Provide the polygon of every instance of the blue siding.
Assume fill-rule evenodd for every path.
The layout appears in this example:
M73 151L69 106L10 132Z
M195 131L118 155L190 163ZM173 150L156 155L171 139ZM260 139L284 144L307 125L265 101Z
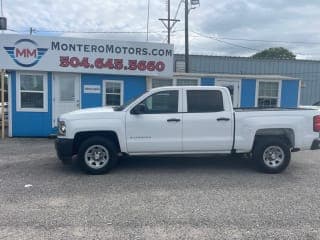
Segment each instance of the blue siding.
M298 103L299 85L299 80L284 80L282 81L281 98L281 107L288 108L292 108L297 107Z
M12 93L12 135L16 137L22 137L26 136L31 137L43 137L48 136L53 133L54 133L54 129L52 127L52 74L48 73L47 77L48 77L48 112L25 112L17 111L16 92L16 72L11 72L12 90L11 95Z
M82 105L81 103L82 108L85 108L102 106L103 80L112 80L123 81L124 87L124 103L141 94L146 91L146 78L143 76L124 76L106 75L86 74L82 74L81 79L81 93ZM84 85L99 85L101 88L101 94L84 93Z
M214 86L215 84L215 80L214 78L204 77L202 78L201 79L201 85L204 86Z
M189 66L192 73L214 73L212 74L221 73L232 74L265 75L280 75L292 77L303 82L306 86L301 89L301 105L310 105L320 100L320 70L320 61L310 60L285 60L263 59L256 59L248 57L236 57L212 56L190 55L189 58ZM178 60L184 61L184 54L174 54L174 63Z
M242 79L241 84L241 107L254 107L255 105L256 84L256 80L254 79Z

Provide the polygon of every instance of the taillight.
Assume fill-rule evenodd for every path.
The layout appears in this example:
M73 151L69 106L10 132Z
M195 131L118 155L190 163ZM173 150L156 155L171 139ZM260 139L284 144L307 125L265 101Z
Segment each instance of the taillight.
M316 115L318 116L314 116L313 121L313 128L314 132L320 132L320 115Z

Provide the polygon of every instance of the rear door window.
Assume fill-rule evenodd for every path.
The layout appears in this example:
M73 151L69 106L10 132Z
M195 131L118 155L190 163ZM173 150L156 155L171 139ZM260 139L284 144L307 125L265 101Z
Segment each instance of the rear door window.
M223 102L223 97L221 91L217 90L187 90L187 109L188 113L194 113L213 112L217 112L224 111Z

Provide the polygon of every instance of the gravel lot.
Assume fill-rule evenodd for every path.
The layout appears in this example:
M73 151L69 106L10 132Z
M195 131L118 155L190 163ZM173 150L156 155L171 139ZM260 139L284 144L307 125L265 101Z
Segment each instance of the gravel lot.
M154 239L299 239L320 239L320 151L297 153L293 155L293 160L285 173L273 175L257 173L249 160L241 159L211 158L141 158L127 159L120 162L119 166L107 175L95 176L84 175L76 166L63 166L56 158L52 140L44 139L8 139L0 143L0 239ZM28 183L33 186L25 187Z

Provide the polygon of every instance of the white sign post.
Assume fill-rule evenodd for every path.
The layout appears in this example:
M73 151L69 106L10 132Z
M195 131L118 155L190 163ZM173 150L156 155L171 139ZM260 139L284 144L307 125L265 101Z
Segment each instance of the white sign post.
M33 70L42 71L65 72L128 75L138 75L149 76L170 77L173 73L173 45L147 42L136 42L114 41L99 39L92 39L70 38L29 36L4 34L0 36L0 68L12 70Z

